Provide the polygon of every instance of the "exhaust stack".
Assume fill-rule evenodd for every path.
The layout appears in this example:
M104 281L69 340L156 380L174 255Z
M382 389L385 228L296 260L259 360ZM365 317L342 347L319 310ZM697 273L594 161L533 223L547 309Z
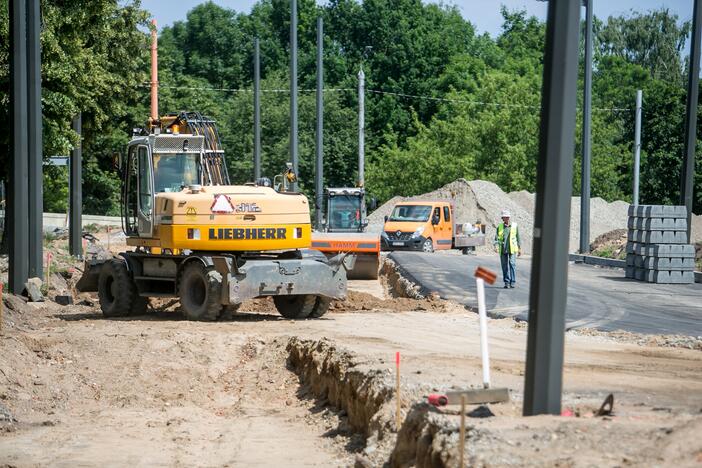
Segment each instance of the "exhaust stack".
M152 20L151 37L151 77L150 88L151 94L150 117L152 125L159 120L158 107L158 67L157 44L157 24L155 19Z

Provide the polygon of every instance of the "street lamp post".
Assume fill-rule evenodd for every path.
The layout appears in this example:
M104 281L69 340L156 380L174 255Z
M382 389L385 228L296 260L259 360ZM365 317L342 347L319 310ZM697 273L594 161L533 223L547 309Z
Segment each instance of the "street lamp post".
M593 0L583 0L583 4L586 8L586 18L584 64L584 80L582 142L581 188L580 248L580 253L585 254L590 252L589 238L590 234L590 200L591 178L591 99L592 77L592 29L593 17L592 4Z

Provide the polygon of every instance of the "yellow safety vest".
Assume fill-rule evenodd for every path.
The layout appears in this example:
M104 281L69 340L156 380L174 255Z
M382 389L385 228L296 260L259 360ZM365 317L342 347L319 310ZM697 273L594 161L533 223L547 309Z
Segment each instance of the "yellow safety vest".
M513 222L510 226L509 240L510 246L510 253L515 254L519 252L519 245L517 239L517 224ZM503 254L504 246L504 232L505 226L503 222L497 226L497 240L499 247L499 252L501 256Z

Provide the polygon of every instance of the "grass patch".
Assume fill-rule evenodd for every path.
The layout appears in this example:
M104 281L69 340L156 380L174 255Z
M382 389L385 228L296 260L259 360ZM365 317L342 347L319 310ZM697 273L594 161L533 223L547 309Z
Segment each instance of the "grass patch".
M84 232L86 232L94 234L106 230L106 227L95 223L91 223L86 225L82 228Z
M603 258L614 259L618 259L622 260L626 258L626 253L625 249L618 248L612 245L606 245L594 251L592 251L592 255Z

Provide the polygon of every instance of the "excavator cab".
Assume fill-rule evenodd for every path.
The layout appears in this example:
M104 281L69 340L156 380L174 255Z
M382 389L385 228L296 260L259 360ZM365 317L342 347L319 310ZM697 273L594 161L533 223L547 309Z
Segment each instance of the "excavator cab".
M179 192L193 185L201 185L205 182L202 168L204 141L203 136L162 134L137 137L130 142L122 171L123 177L122 209L124 231L128 236L149 237L153 236L155 199L159 193Z

